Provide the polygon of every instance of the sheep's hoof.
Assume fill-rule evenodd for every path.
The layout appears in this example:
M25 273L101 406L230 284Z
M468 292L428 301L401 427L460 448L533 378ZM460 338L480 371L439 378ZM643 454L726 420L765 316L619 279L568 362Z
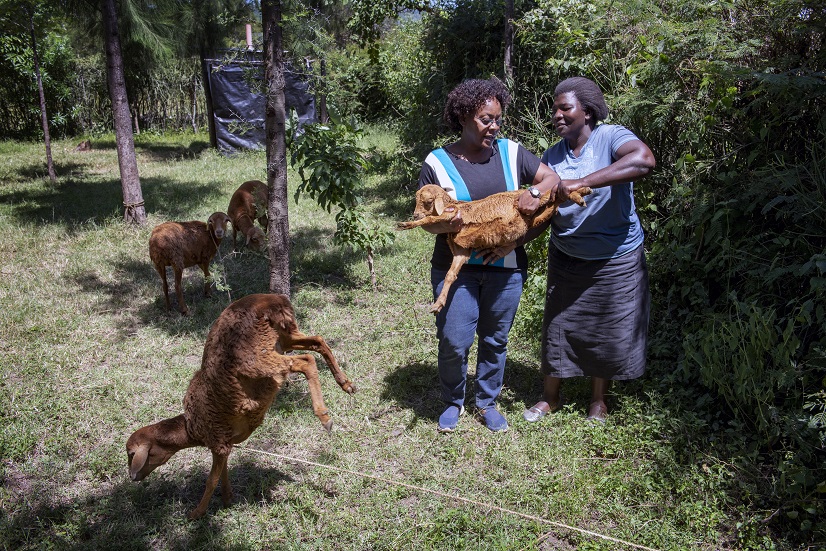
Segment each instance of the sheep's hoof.
M323 423L323 427L329 434L332 430L333 424L334 424L332 419L328 420L328 421Z
M204 516L204 515L206 511L204 510L200 510L197 508L193 510L186 516L190 520L196 520Z

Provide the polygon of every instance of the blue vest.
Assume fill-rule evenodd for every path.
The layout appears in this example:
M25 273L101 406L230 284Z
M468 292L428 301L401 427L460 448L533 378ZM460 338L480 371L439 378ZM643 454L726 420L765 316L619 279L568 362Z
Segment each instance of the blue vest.
M466 184L446 151L442 148L430 152L425 161L436 173L440 186L454 199L461 201L472 201L471 196ZM505 138L496 139L507 188L507 191L515 191L519 189L518 183L519 179L517 162L518 144ZM509 268L517 268L516 253L513 251L506 256L488 265ZM484 260L475 251L471 253L470 264L483 264Z

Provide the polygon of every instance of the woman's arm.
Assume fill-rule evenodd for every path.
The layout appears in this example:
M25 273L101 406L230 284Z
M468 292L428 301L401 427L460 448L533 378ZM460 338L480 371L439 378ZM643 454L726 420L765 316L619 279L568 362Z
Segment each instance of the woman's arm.
M563 180L560 190L566 196L572 191L586 186L594 189L637 180L650 174L656 164L654 156L646 144L638 139L624 143L617 151L615 155L615 161L606 167L581 178L569 180Z
M540 163L539 167L532 183L532 187L536 188L543 194L551 189L551 201L555 200L556 194L561 185L561 180L558 174L552 169L544 163ZM524 214L529 215L533 214L539 207L539 199L532 196L527 189L518 197L517 204L518 210Z

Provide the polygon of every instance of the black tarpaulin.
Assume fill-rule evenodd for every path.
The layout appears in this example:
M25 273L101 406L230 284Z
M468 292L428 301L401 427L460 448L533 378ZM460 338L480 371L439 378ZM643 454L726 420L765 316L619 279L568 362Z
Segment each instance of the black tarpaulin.
M259 149L265 145L265 97L262 93L264 66L259 62L237 62L227 63L220 60L207 60L209 69L209 87L212 100L216 140L215 146L222 151L234 151L240 149ZM295 109L299 126L316 121L314 97L309 91L309 83L303 80L291 70L285 70L285 101L287 109Z

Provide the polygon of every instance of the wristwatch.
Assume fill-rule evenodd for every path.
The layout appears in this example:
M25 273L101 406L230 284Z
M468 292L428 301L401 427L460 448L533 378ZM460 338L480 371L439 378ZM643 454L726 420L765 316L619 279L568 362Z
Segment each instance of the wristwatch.
M537 188L533 186L532 186L528 188L528 191L533 198L538 198L542 195L541 191Z

